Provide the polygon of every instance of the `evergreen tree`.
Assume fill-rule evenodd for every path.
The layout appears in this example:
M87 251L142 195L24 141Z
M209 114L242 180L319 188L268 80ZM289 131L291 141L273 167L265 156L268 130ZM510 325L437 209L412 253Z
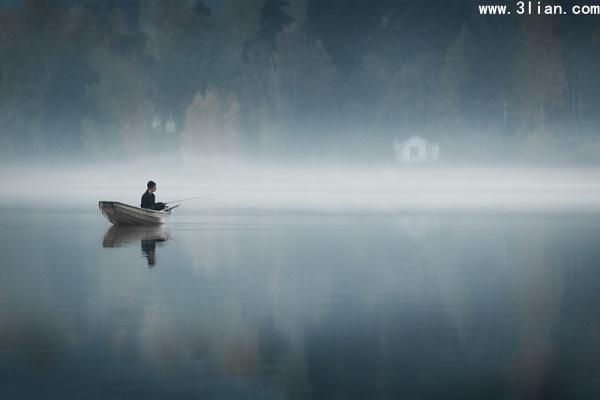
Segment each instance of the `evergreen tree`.
M293 20L286 10L289 5L288 0L266 0L260 10L260 28L257 33L257 40L268 44L271 49L275 46L275 41L278 34L289 24L293 21Z
M521 44L517 54L517 66L514 79L516 87L515 92L518 102L522 127L527 131L540 129L545 130L549 119L564 103L564 97L566 85L566 80L561 38L556 35L553 19L546 17L538 17L522 21L520 32L521 36L520 40Z
M439 88L439 99L437 103L437 109L434 116L435 120L435 125L440 129L446 131L464 126L464 107L467 90L468 79L470 74L468 63L468 56L471 52L470 33L465 25L463 25L458 36L447 49L444 57L440 75Z

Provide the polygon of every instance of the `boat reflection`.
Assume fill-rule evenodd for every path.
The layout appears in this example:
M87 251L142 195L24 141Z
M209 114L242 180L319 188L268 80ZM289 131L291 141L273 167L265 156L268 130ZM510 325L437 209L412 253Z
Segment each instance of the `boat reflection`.
M171 239L170 233L167 227L163 225L158 225L154 226L113 226L108 229L103 238L103 248L121 247L126 246L134 242L140 241L142 255L147 261L149 267L154 267L156 264L156 250L157 244L161 245Z

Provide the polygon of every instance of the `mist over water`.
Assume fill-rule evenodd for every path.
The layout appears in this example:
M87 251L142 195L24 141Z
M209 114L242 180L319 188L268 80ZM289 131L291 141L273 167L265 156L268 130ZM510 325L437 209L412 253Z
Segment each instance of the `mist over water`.
M453 211L558 212L590 213L600 211L600 168L518 167L481 166L477 167L438 165L429 167L386 165L306 165L292 166L288 164L230 164L223 166L205 165L197 169L131 162L126 164L110 163L67 168L11 167L1 169L0 176L3 182L3 196L1 202L6 206L59 206L93 207L101 200L118 201L137 206L148 179L158 182L157 201L173 201L198 196L202 197L182 203L182 209L200 210L237 209L340 211Z

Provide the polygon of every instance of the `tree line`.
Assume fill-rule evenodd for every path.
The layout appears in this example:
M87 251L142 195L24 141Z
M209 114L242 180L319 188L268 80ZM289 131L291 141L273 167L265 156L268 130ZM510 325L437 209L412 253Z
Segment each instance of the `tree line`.
M405 2L386 0L223 0L219 2L180 0L112 1L29 0L0 8L0 151L4 159L35 155L65 155L96 158L152 154L158 151L172 151L190 160L247 157L295 158L309 160L346 155L368 159L389 157L392 139L419 133L444 144L445 152L458 158L531 157L539 156L593 160L600 151L597 132L600 123L596 111L599 104L600 29L592 18L548 17L493 17L477 15L469 3L450 0Z

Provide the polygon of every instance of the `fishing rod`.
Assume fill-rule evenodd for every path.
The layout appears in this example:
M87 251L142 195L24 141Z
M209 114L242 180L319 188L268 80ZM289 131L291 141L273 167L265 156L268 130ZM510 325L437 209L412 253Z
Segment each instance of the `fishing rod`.
M209 194L205 194L188 198L186 198L178 200L166 202L163 204L167 204L178 203L186 201L195 199L212 195L216 194L214 193L207 193Z

